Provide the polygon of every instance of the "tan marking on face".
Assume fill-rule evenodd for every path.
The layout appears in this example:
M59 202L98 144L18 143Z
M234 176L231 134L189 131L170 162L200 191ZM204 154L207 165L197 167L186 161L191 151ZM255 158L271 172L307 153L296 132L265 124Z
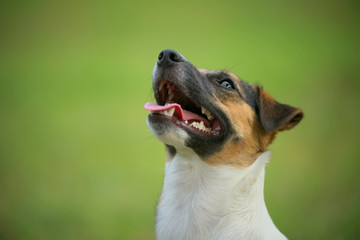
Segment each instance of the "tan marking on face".
M208 69L198 68L198 70L200 73L204 73L210 71Z
M230 77L231 78L234 80L240 93L243 95L245 95L244 90L241 88L240 87L238 84L238 83L240 80L240 78L233 73L231 72L226 72Z
M235 80L239 80L239 79L234 73L230 72L226 72L231 78Z
M221 151L204 160L210 165L230 165L238 167L247 167L251 165L261 153L265 151L271 137L263 128L255 112L247 103L240 99L224 102L222 107L232 123L236 134L228 139Z

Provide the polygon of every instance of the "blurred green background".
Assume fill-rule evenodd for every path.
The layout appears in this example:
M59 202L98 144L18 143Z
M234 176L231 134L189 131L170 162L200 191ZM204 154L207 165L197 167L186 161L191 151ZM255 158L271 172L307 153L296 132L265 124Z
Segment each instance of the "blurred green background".
M163 146L150 133L145 122L148 113L142 109L145 102L153 100L151 89L151 76L153 67L161 50L172 47L198 67L231 70L246 81L260 84L279 101L303 108L305 119L290 132L281 133L270 147L273 151L272 159L267 168L265 196L270 214L280 230L291 239L360 239L360 181L359 177L360 157L360 116L359 109L360 97L359 4L355 1L157 1L134 1L1 1L0 8L0 239L128 239L132 240L155 239L154 230L155 207L162 185L165 156Z

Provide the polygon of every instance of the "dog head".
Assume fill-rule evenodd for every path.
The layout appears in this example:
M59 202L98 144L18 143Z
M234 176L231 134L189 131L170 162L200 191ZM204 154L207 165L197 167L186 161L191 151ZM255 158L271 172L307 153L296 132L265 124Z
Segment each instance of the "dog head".
M177 153L195 152L202 160L211 165L223 164L244 167L250 166L260 154L266 151L267 146L271 143L278 131L289 130L299 123L303 116L301 109L278 103L258 85L246 83L230 72L222 70L215 71L197 68L193 65L180 54L173 50L168 49L161 52L155 65L153 73L153 87L156 103L146 103L144 107L152 112L148 117L148 125L155 136L167 146L168 160Z

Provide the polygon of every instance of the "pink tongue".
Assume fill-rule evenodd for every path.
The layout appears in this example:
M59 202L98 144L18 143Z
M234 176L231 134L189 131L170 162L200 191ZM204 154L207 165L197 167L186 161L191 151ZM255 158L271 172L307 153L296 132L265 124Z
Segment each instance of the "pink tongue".
M157 112L167 110L174 107L175 109L174 115L181 118L182 121L186 121L190 120L198 122L203 121L205 125L205 126L209 127L210 125L209 121L206 119L192 112L182 109L180 105L176 103L168 103L163 106L161 106L157 104L152 102L145 103L144 108L146 110L148 110L153 112ZM215 120L212 124L211 128L215 131L217 131L221 129L220 124L218 119L215 119Z
M208 121L200 116L196 114L186 110L182 109L180 105L176 103L167 104L163 106L161 106L157 104L152 102L149 102L144 105L144 109L146 110L153 111L162 111L170 109L175 107L175 114L181 118L181 120L187 120L202 121L205 123L209 122Z
M209 121L196 114L186 110L182 109L180 105L176 103L167 104L163 106L161 106L157 104L152 102L149 102L144 105L144 109L147 110L156 112L157 111L162 111L167 110L171 108L175 108L174 116L175 115L178 117L183 121L188 120L196 121L198 122L203 121L206 126L209 127L210 125ZM212 129L216 131L221 129L220 124L218 119L214 119L216 120L212 123Z
M190 120L207 122L207 120L192 112L182 109L180 105L176 103L168 103L164 106L161 106L157 104L152 102L147 102L149 103L145 103L144 107L146 111L147 110L155 112L167 110L171 108L175 107L175 112L181 119L182 120Z

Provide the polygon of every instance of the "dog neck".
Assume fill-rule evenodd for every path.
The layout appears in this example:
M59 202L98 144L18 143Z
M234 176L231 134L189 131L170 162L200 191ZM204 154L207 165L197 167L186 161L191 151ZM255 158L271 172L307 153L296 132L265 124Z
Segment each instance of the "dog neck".
M195 153L189 152L182 154L177 153L172 160L166 163L164 186L157 209L156 230L158 240L165 239L286 239L275 226L268 213L264 200L264 184L265 166L271 154L269 151L262 154L250 167L242 169L230 166L210 166L198 157Z

